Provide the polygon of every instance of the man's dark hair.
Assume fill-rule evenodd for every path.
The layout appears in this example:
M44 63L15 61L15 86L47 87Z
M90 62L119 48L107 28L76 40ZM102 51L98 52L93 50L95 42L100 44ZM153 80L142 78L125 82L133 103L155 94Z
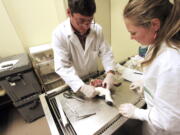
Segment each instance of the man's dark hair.
M68 0L68 5L70 9L72 14L74 13L78 13L84 16L93 16L93 15L96 11L96 5L94 0Z

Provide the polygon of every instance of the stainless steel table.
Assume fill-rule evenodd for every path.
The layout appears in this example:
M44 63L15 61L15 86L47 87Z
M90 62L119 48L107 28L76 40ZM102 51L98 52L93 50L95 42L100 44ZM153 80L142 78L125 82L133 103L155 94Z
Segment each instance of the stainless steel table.
M90 100L87 100L83 103L78 101L74 99L69 99L64 97L62 93L69 88L65 85L60 88L57 88L52 91L48 92L50 93L40 95L40 99L49 125L52 135L62 135L60 134L69 135L109 135L116 131L119 127L127 121L127 118L124 117L119 114L118 111L117 107L121 104L126 103L131 103L137 106L137 107L141 107L144 105L144 101L142 97L133 91L129 90L129 86L130 82L124 81L121 83L123 84L118 87L114 87L112 90L112 97L114 101L115 106L111 106L107 105L103 99L99 98L98 97ZM69 125L65 127L63 125L57 107L57 103L55 102L55 98L58 98L60 101L64 111L68 119ZM87 118L83 119L78 119L77 115L83 115L88 114L91 113L96 113L96 114Z

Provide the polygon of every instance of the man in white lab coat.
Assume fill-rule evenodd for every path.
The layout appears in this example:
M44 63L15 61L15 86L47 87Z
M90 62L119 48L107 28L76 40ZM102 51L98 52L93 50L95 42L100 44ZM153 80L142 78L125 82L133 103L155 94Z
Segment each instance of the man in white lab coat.
M88 85L83 82L81 78L82 77L97 71L98 69L97 58L100 57L106 72L106 76L103 82L103 86L109 89L111 88L113 83L114 67L113 55L108 44L104 40L102 29L100 25L93 23L93 17L96 10L95 0L68 0L68 5L67 14L69 18L58 26L53 33L52 41L53 51L54 51L55 69L56 73L60 75L60 76L71 88L75 92L80 91L86 96L90 98L94 97L98 94L93 86Z

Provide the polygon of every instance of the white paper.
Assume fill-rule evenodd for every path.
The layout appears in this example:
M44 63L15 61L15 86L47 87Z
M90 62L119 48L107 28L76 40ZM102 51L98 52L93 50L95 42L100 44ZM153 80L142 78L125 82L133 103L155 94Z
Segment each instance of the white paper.
M122 73L122 77L127 80L131 82L138 81L136 80L141 80L143 75L143 73L137 70L132 69L128 68L124 68L123 72Z

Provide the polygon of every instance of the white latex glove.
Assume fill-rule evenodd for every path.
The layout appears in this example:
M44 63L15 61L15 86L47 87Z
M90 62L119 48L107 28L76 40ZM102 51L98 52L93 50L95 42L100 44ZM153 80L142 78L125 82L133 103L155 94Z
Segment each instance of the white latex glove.
M114 74L112 73L107 73L107 74L104 80L103 81L102 85L104 88L111 89L113 86L115 78L114 80Z
M134 104L127 103L125 104L120 105L119 109L119 113L123 115L125 117L133 119L146 120L150 119L148 118L149 112L149 110L140 109L133 105Z
M90 85L85 85L87 84L83 85L80 89L80 93L81 91L86 97L91 98L92 98L99 94L95 89L95 87Z
M129 88L132 90L136 90L138 93L142 93L143 91L143 80L139 80L131 83Z
M119 113L128 118L133 118L136 107L134 105L127 103L129 104L124 104L120 105L119 109Z

